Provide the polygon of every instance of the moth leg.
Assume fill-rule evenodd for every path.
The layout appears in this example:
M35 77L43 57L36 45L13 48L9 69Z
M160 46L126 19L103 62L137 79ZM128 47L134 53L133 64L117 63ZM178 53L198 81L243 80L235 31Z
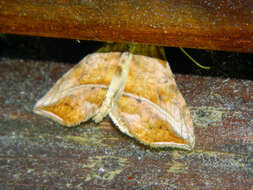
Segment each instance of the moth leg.
M97 123L101 122L104 117L110 112L113 107L117 102L122 94L124 90L128 76L129 69L131 60L132 60L133 54L132 54L128 52L124 52L121 57L120 61L117 67L108 89L104 100L101 106L97 109L95 114L94 115L93 120Z

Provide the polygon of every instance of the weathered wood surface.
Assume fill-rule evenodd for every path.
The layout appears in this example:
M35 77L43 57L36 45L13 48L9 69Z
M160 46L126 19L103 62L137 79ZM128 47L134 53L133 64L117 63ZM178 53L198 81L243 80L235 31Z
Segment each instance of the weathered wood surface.
M230 51L253 52L253 1L249 0L240 1L236 0L225 1L217 0L173 0L169 1L137 0L85 0L81 1L65 0L59 0L55 1L47 0L40 1L36 0L0 0L0 32L41 36L92 40L112 42L135 42L168 46L222 50Z
M100 124L88 123L82 124L78 127L70 129L64 128L51 121L36 115L31 112L33 105L71 65L35 61L1 58L0 63L0 171L0 189L132 189L253 189L253 122L252 118L253 112L253 81L213 78L207 78L183 75L176 75L177 83L190 107L193 116L196 136L196 149L191 152L169 149L154 150L139 144L134 140L120 133L108 118Z

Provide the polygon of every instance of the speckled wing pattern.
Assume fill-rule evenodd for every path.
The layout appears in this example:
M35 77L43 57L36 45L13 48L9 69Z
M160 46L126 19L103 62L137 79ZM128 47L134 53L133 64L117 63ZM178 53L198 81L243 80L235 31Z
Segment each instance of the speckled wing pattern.
M140 141L140 142L153 147L173 147L191 150L194 146L195 141L194 132L189 110L181 94L178 89L172 73L167 62L159 59L138 55L132 55L128 76L123 79L126 80L123 87L123 91L117 99L116 98L109 110L109 115L117 127L124 133ZM48 93L37 102L34 108L35 113L48 117L63 125L69 126L73 126L86 121L94 117L106 98L106 94L111 91L110 84L116 81L122 81L122 76L115 77L117 67L123 54L119 53L95 53L85 57L82 61L63 76Z
M109 115L122 132L137 139L144 144L154 147L175 147L190 150L194 147L195 140L194 135L194 131L190 114L183 97L179 91L168 63L162 60L139 55L134 55L130 67L128 78L124 92L120 99Z
M56 84L38 101L34 107L34 112L41 115L48 117L61 124L67 126L74 126L86 121L92 118L98 108L104 100L106 93L121 57L121 53L93 53L95 54L88 55L56 82Z

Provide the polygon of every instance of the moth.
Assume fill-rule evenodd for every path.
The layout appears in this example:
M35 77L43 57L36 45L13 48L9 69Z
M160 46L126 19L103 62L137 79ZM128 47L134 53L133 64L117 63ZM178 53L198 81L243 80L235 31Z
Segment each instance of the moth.
M120 131L146 145L153 147L166 147L179 148L189 150L193 149L195 142L194 130L189 110L177 86L170 68L168 62L157 58L126 52L111 52L107 53L95 53L88 55L59 79L56 83L35 105L33 111L38 114L52 119L62 125L70 127L78 125L91 119L97 123L101 122L105 116L109 116Z

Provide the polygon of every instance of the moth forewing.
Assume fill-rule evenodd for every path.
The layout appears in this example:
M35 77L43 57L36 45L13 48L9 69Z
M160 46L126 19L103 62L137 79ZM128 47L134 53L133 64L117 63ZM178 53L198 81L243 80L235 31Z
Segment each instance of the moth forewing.
M74 126L79 124L88 120L93 116L95 111L104 99L107 89L100 87L92 85L80 85L82 86L71 88L71 91L64 91L57 101L52 101L45 105L42 101L42 105L34 107L34 112L40 115L46 116L63 125L68 126ZM94 96L89 95L93 94Z
M134 137L143 143L155 147L178 147L189 150L193 148L194 144L194 133L189 111L183 98L178 89L172 73L167 62L157 59L138 55L134 55L132 61L126 86L123 94L118 103L118 113L115 109L110 115L112 119L122 132Z
M38 114L43 116L48 117L61 124L67 126L74 126L93 117L97 108L101 105L105 98L106 93L116 69L120 59L122 53L95 53L87 56L60 78L56 83L35 105L33 111Z
M168 115L156 105L144 98L136 96L132 94L127 93L123 93L123 94L119 101L109 115L113 121L123 133L135 138L144 144L154 147L169 147L180 148L190 150L194 147L194 136L192 137L191 131L189 131L184 120L180 120L180 115L177 122L175 119L169 120ZM182 135L181 131L186 130L189 132L189 135ZM188 121L187 125L192 125Z

